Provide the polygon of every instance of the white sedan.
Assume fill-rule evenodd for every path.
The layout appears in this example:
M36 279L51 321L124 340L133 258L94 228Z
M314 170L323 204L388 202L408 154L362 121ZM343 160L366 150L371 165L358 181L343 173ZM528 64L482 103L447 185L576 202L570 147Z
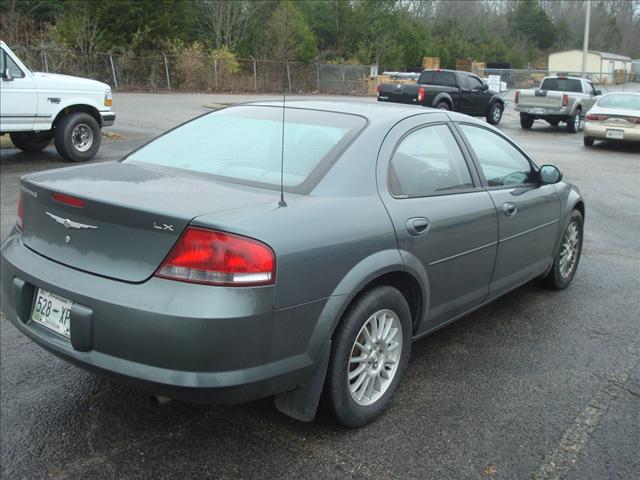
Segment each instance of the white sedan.
M640 93L626 92L616 92L603 95L589 111L585 117L584 130L584 146L593 146L595 139L617 141L640 141Z

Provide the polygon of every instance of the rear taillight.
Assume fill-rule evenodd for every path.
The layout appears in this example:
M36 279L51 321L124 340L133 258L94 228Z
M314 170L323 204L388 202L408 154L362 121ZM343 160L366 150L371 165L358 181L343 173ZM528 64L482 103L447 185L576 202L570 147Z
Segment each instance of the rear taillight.
M563 107L567 107L569 103L569 96L567 94L563 94L562 99L562 105Z
M19 195L17 207L17 218L16 225L21 232L24 228L24 194L20 191Z
M587 114L585 118L586 120L593 121L602 121L607 120L608 117L604 115L591 114Z
M232 286L252 286L273 284L275 280L275 256L270 247L256 240L228 233L193 227L188 227L183 234L155 275L161 277L181 281L204 284Z
M637 124L639 124L640 126L640 117L626 117L626 121L630 123Z
M381 87L379 83L376 87L377 95L379 96L381 89Z
M425 90L423 87L419 87L418 90L418 102L420 103L424 101L425 95Z
M518 89L515 94L515 103L518 104L519 102L520 96L520 92Z

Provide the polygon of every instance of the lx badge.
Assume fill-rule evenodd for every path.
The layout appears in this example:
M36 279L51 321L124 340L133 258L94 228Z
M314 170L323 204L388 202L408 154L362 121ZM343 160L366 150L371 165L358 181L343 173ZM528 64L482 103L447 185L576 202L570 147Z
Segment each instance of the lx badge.
M156 230L162 230L174 231L174 229L173 225L164 224L160 225L156 224L155 220L153 225Z

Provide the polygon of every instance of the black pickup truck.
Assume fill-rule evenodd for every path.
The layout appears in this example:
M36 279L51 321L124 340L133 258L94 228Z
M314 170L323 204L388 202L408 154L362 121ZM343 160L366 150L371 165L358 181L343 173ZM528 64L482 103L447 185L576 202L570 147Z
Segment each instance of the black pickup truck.
M496 125L500 122L504 108L504 102L499 93L489 90L488 85L475 75L468 72L448 70L425 70L420 75L416 84L399 84L383 83L378 85L377 92L378 101L414 104L446 110L451 110L474 116L480 116L485 117L488 123Z

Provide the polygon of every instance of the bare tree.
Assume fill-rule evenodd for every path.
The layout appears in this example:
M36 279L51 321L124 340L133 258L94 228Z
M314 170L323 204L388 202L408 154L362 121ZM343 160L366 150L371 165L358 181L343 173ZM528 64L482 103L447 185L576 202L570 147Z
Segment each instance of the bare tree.
M42 41L43 34L42 27L34 19L34 15L37 10L45 6L45 1L29 0L3 0L2 5L0 19L0 32L2 32L2 39L14 48L21 47L28 48L36 45Z
M246 33L249 20L256 5L250 1L240 0L233 1L217 0L204 0L198 3L199 12L198 17L199 26L203 37L209 41L217 49L225 47L233 50L244 37Z

